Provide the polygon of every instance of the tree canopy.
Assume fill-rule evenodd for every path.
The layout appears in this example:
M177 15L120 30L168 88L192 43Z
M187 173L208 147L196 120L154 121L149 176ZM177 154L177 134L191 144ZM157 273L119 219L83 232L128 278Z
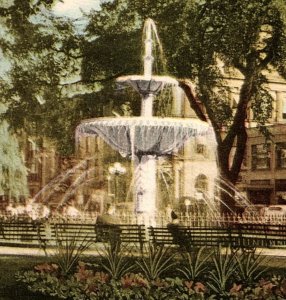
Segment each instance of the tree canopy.
M4 116L14 129L25 129L30 135L51 137L58 142L58 148L64 153L72 152L73 136L70 131L75 129L75 123L79 121L76 110L77 100L71 101L70 96L66 91L66 86L76 78L79 77L80 67L78 60L81 52L80 43L81 37L76 32L72 21L68 19L57 17L50 11L53 1L46 0L28 1L15 0L9 5L0 10L1 29L5 34L1 35L0 46L10 70L1 76L1 102L6 104L7 110Z
M12 197L17 198L28 195L27 180L27 169L24 164L18 142L17 137L9 132L9 127L8 122L4 120L0 122L0 186L0 195L6 195L10 198Z

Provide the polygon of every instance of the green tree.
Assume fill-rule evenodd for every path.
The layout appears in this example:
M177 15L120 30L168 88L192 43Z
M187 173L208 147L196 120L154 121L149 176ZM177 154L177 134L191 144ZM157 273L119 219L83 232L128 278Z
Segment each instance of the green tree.
M83 61L92 61L93 57L89 57L88 39L79 28L75 25L79 20L55 16L50 9L57 0L48 0L28 1L16 0L7 2L6 6L0 7L0 29L2 33L0 40L0 48L10 69L3 74L0 69L0 96L1 102L6 104L8 109L3 116L9 123L14 130L23 129L31 136L44 136L53 139L56 143L58 151L63 155L72 155L74 151L75 139L75 129L82 119L105 115L109 103L114 103L115 110L119 110L123 100L115 101L114 93L109 93L115 89L111 82L116 76L107 76L99 72L92 65L93 71L98 75L93 78L87 76L89 68L82 69ZM97 50L97 56L105 55L106 51L102 47L101 52Z
M122 73L129 74L140 71L140 66L141 32L142 24L147 17L153 18L158 24L158 29L164 48L169 74L177 77L189 100L199 117L204 118L197 104L197 98L204 105L206 114L214 129L218 146L218 164L222 178L234 185L237 181L246 148L247 134L245 124L248 108L252 108L255 120L262 131L266 132L265 124L271 113L273 100L267 88L270 72L276 71L285 78L286 39L285 32L285 18L286 4L280 0L211 0L205 1L199 0L181 1L177 0L159 1L144 0L146 1L115 0L102 3L102 10L91 13L88 29L87 56L93 60L83 60L83 78L93 80L100 74L111 77ZM234 71L240 77L242 83L238 90L239 98L235 109L231 106L230 95L231 88L226 78L232 75ZM232 210L235 204L233 198L223 195ZM195 85L195 90L192 89L185 78L191 80ZM104 52L104 55L97 55Z
M74 130L81 116L77 109L80 101L77 96L83 92L74 83L80 75L81 46L80 45L81 37L71 20L55 16L51 11L52 4L57 1L47 0L29 1L16 0L7 2L8 4L0 9L0 21L2 34L0 40L0 46L6 61L9 66L8 71L1 75L0 101L8 107L4 117L14 129L23 129L30 135L51 137L57 142L58 148L63 154L69 154L73 152L74 138Z
M21 196L28 196L27 177L27 170L24 163L23 158L20 151L18 141L15 135L12 135L9 131L9 127L8 123L4 119L0 123L0 188L0 195L5 195L10 197L18 198ZM3 107L1 107L1 112L3 112Z

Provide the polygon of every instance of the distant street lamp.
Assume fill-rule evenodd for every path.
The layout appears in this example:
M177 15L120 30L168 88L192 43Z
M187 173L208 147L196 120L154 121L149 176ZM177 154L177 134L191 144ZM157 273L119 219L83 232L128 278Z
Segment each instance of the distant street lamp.
M118 177L126 173L126 168L119 163L120 162L115 162L113 165L108 168L109 173L114 176L114 203L116 204L118 196Z

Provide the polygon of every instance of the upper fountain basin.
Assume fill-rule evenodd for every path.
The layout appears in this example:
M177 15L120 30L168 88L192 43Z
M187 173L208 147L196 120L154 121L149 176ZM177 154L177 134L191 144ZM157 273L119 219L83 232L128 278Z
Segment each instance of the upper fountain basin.
M130 75L126 76L123 76L116 79L117 80L115 81L121 85L128 85L132 87L143 96L150 94L154 94L155 95L161 91L164 87L166 85L178 85L178 81L175 79L171 77L167 76L157 76L151 75L153 76L139 75Z
M209 124L200 120L191 118L162 118L152 117L148 118L144 117L122 117L116 118L106 117L104 118L100 118L85 120L77 127L77 135L99 136L109 144L113 148L118 151L124 156L138 155L137 156L149 154L158 156L172 153L180 148L187 139L198 136L213 135L213 131Z

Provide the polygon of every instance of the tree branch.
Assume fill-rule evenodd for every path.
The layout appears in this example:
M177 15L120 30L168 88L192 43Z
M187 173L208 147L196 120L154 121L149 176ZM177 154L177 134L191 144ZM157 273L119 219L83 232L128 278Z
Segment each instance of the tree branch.
M120 72L116 74L115 74L105 77L99 79L89 80L88 81L80 79L73 82L60 84L62 86L66 86L79 83L87 84L100 83L107 82L117 78L127 73L126 72L125 70Z
M189 101L191 107L195 112L199 119L203 121L207 121L207 119L200 106L200 102L196 95L195 94L192 87L191 82L190 82L186 80L179 80L179 85L184 91Z

